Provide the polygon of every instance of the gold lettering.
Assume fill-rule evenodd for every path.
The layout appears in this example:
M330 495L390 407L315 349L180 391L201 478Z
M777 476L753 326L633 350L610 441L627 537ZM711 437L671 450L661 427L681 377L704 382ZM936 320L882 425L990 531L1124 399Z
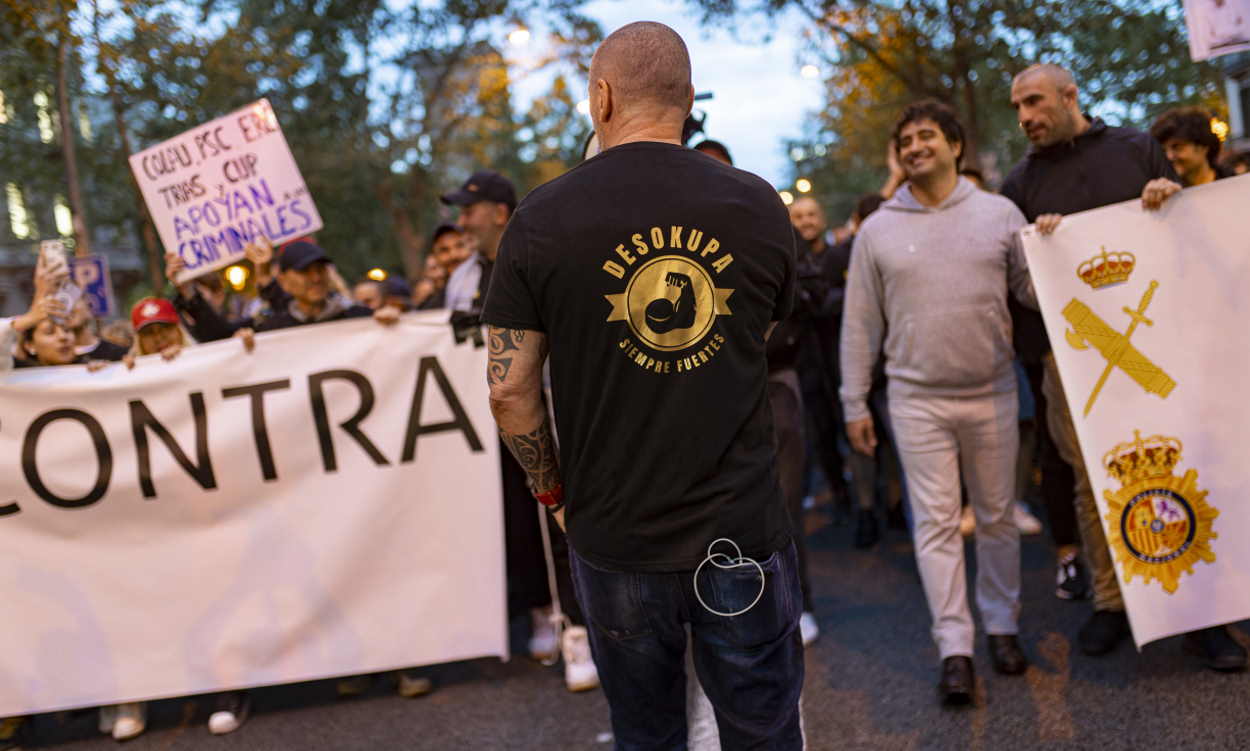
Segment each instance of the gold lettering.
M700 254L702 258L716 252L719 248L719 241L714 238L708 240L708 243Z
M698 251L703 239L703 232L700 230L692 229L690 233L687 235L686 244L686 249L693 253Z
M627 338L622 340L618 345L620 349L627 349L630 345L630 340Z
M663 364L663 374L670 374L670 368L671 362L666 360Z
M652 246L658 250L663 248L664 244L664 234L661 228L657 227L653 227L650 232Z
M616 247L615 251L626 263L626 264L631 266L636 262L636 258L628 252L623 244Z
M636 347L631 346L628 355L631 359L635 358L639 351Z
M603 270L618 279L622 279L625 272L624 268L612 261L606 261L603 266Z
M631 238L631 242L634 244L636 251L640 255L645 255L649 249L642 237L641 233L636 233Z
M697 354L702 362L706 363L709 359L708 355L703 351L701 351Z
M683 227L679 226L670 226L670 248L680 249L682 246L682 239Z
M732 253L718 259L711 264L718 274L722 272L728 266L732 263L733 259Z

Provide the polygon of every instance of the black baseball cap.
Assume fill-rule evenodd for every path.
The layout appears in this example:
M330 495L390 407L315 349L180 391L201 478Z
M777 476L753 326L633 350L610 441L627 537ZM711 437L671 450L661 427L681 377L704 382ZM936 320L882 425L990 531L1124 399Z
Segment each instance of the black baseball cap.
M406 299L412 296L412 288L402 276L392 275L385 280L382 284L383 294L388 297L401 297Z
M515 209L517 202L515 189L511 181L499 173L488 170L474 172L458 190L444 194L440 198L443 203L452 206L466 206L483 201L507 204L510 210Z
M284 247L279 258L279 267L281 271L298 270L303 271L316 262L330 262L330 258L325 253L323 249L311 242L301 240L289 244Z

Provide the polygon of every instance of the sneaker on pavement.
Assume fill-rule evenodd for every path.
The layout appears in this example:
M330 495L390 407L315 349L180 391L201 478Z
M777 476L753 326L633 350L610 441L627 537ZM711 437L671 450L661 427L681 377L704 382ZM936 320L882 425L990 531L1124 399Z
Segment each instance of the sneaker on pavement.
M1089 596L1088 577L1078 554L1073 553L1057 561L1056 596L1061 599L1068 600L1084 600Z
M135 738L144 732L146 720L146 703L126 703L115 707L116 713L111 729L112 737L116 740L121 741Z
M1239 642L1234 639L1226 626L1217 626L1185 634L1185 646L1187 650L1203 657L1205 665L1211 669L1222 672L1231 672L1243 670L1247 667L1247 651Z
M534 659L545 662L553 661L557 655L559 648L555 626L551 619L551 608L531 608L532 633L528 643L529 652Z
M818 638L820 631L816 620L813 613L809 611L805 611L801 615L799 623L802 642L805 647L811 645Z
M245 722L250 710L250 698L246 692L231 692L217 696L215 708L208 721L208 730L215 735L221 735L233 732L239 728Z
M353 676L340 679L336 682L336 691L339 698L347 698L363 695L369 688L372 681L370 675L361 675L359 676Z
M0 749L11 748L15 746L17 736L25 720L25 716L15 716L11 717L0 718Z
M1024 535L1034 535L1039 534L1043 531L1043 526L1041 522L1037 517L1033 515L1023 501L1015 501L1012 509L1013 520L1020 533Z
M970 505L963 508L959 526L961 534L966 538L974 534L976 527L976 520L975 515Z
M1085 655L1096 656L1105 654L1113 650L1130 632L1126 613L1122 611L1113 611L1099 610L1094 612L1090 618L1078 633L1078 641L1080 648Z
M399 672L398 693L403 698L412 698L425 695L431 692L433 687L431 679L411 670L407 670Z
M587 629L582 626L570 626L564 630L562 638L562 654L564 661L566 687L572 692L586 691L599 687L600 683L595 664L591 653Z

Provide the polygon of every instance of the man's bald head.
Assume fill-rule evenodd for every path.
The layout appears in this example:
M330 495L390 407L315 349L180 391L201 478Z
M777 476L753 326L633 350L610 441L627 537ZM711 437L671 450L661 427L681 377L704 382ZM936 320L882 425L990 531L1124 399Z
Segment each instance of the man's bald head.
M605 149L615 145L625 133L615 132L622 127L637 131L668 130L675 123L679 138L681 125L689 113L693 97L690 58L685 43L673 29L657 22L635 22L618 29L607 37L598 48L591 62L589 87L592 117Z
M797 199L789 207L790 216L793 227L803 240L814 250L819 252L824 250L824 235L827 229L827 220L822 207L813 197L805 196Z
M1019 122L1031 142L1040 148L1071 140L1088 128L1088 122L1081 112L1079 104L1079 92L1072 74L1066 69L1058 65L1045 63L1032 65L1014 77L1011 92L1011 102L1017 113Z
M1062 90L1070 86L1076 87L1075 79L1069 70L1059 65L1050 63L1033 64L1019 73L1013 78L1013 83L1029 78L1041 76L1043 80L1048 82L1057 90Z

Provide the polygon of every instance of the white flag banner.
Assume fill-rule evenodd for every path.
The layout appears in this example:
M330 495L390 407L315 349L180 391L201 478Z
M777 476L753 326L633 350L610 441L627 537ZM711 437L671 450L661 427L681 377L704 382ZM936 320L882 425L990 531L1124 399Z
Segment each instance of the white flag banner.
M120 362L93 374L78 366L18 370L0 377L0 532L6 564L0 568L0 717L363 673L486 656L508 656L498 442L487 401L485 349L455 341L445 313L408 314L390 328L365 318L259 334L252 355L235 340L190 347L172 362L145 356L129 372Z
M306 237L324 226L268 100L262 99L130 156L129 163L166 251L178 254L186 264L179 282L244 259L244 246L264 237L276 245Z
M1250 617L1250 402L1247 398L1250 352L1245 333L1250 327L1250 239L1245 212L1250 203L1250 175L1183 190L1156 212L1144 211L1138 199L1068 216L1051 237L1041 237L1031 226L1022 231L1026 254L1137 644Z
M1250 50L1250 0L1184 0L1185 14L1192 60L1200 61L1223 55Z

